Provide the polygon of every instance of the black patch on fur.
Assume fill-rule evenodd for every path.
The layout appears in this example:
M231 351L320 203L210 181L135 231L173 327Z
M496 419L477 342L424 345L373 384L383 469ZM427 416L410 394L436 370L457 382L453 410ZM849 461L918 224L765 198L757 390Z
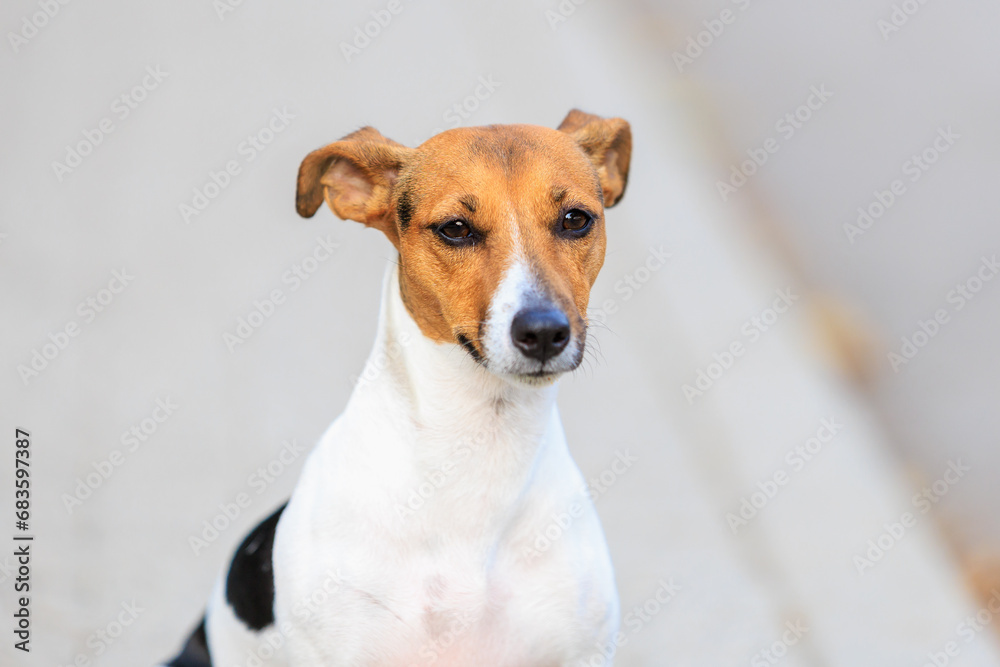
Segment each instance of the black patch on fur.
M457 334L457 341L464 347L477 363L482 363L482 356L473 343L467 337L462 334Z
M226 582L226 599L232 607L237 617L253 630L258 631L274 623L274 586L272 552L276 526L287 503L277 509L273 514L263 521L250 533L237 550L230 567Z
M181 653L172 661L166 667L212 667L212 663L208 647L205 629L205 619L203 618L199 625L190 636Z
M401 230L405 230L411 222L413 210L412 192L408 189L403 189L399 194L397 206L397 217L399 224Z

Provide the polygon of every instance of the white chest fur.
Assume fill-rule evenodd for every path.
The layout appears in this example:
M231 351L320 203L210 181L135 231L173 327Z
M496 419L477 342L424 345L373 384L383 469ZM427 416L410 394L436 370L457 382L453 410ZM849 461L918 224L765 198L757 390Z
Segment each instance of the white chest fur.
M386 278L378 336L368 366L344 413L331 425L310 457L278 528L274 549L276 625L288 627L288 654L292 665L601 665L596 652L618 628L618 600L604 538L582 477L569 455L555 402L556 387L517 387L484 371L457 345L436 343L423 336L401 302L394 268Z

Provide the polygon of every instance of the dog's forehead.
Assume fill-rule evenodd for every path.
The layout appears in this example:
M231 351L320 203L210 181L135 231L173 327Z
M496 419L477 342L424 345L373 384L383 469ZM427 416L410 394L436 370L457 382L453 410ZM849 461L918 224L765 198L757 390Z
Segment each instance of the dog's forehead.
M525 195L527 190L550 191L553 187L578 188L586 192L600 190L594 166L569 136L557 130L532 125L494 125L485 127L457 128L436 135L417 148L419 159L415 161L413 179L442 191L474 188L488 190L514 184Z

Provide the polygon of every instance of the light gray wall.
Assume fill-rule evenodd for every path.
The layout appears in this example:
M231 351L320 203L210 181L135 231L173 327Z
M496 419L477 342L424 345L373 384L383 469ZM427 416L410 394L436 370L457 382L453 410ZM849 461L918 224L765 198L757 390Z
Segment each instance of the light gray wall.
M851 559L908 505L911 491L890 448L912 454L932 480L949 457L969 456L975 471L948 499L951 514L967 522L966 544L990 543L999 532L987 512L997 460L988 445L994 357L989 347L997 296L987 291L899 376L885 373L874 403L812 350L811 297L817 286L847 294L891 339L911 330L975 264L997 229L981 201L993 172L992 89L987 5L928 5L908 29L885 46L872 24L888 8L801 8L789 2L751 7L692 68L693 83L677 74L669 55L717 7L590 2L461 3L403 0L401 13L349 63L339 47L386 4L244 3L220 17L211 4L69 3L15 53L11 45L2 57L5 195L0 205L0 310L5 316L0 394L2 434L26 427L33 436L35 653L13 664L68 664L79 654L105 665L149 664L172 652L200 613L219 568L246 530L291 493L302 458L261 489L253 475L278 455L286 439L310 446L343 405L372 341L380 280L392 247L376 233L323 212L306 222L293 212L294 175L304 154L366 123L411 146L450 124L449 108L475 94L482 77L498 83L462 123L525 122L554 126L572 106L632 121L636 144L630 190L609 217L609 253L593 299L616 301L594 361L562 384L561 406L571 447L586 476L599 476L623 449L640 458L597 502L607 531L626 613L654 594L662 578L677 580L683 593L629 637L617 665L746 664L798 618L813 629L785 660L788 665L916 664L950 638L956 622L973 608L934 521L925 521L870 575L858 576ZM963 141L856 247L845 243L840 222L943 122L963 132ZM724 151L754 146L812 85L827 82L837 95L730 206L718 200L714 180L725 172ZM745 530L734 536L725 517L831 414L848 424L836 443ZM691 406L681 390L741 333L741 326L789 287L803 300L700 401ZM222 336L275 288L287 299L247 341L230 352ZM771 201L797 254L784 256L752 230L759 213L741 197ZM188 539L242 492L253 500L215 541L195 555ZM179 209L232 159L241 170L203 212L186 222ZM52 165L106 117L115 129L61 181ZM37 377L22 381L17 369L72 321L80 330ZM119 439L168 397L179 407L135 452ZM340 247L296 290L281 277L314 249L320 236ZM100 657L92 637L133 600L144 611ZM65 498L117 449L125 460L79 505L67 510ZM670 251L672 259L628 298L615 286L646 263L652 246ZM78 306L123 270L134 278L93 321ZM267 126L276 108L295 117L252 162L240 144ZM170 73L123 119L114 101L143 81L148 66ZM5 5L1 25L15 31L39 6L22 0ZM962 647L967 664L997 664L991 638ZM10 578L0 570L3 609L11 605ZM2 457L0 480L12 476L10 457Z

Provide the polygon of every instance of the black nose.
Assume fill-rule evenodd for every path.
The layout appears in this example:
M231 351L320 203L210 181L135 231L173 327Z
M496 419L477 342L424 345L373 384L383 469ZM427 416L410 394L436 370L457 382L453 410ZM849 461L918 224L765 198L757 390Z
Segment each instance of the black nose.
M566 315L560 310L553 308L538 308L520 311L514 318L511 327L511 337L514 345L525 355L544 363L561 352L567 346L570 336L570 326Z

